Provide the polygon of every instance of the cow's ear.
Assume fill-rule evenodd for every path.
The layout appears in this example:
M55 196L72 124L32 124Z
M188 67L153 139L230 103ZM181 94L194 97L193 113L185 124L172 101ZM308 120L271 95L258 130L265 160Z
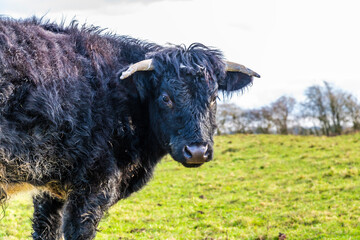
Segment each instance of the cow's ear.
M127 71L128 67L126 67L118 72L117 77L123 84L126 88L129 94L135 97L138 96L142 101L146 99L149 91L150 91L150 84L151 86L150 80L152 72L138 72L134 73L130 76L123 79L121 79L121 75L122 76L124 71Z
M225 71L226 75L225 78L220 79L224 79L218 83L219 87L219 89L228 92L239 90L240 90L252 83L252 81L253 77L257 77L260 78L260 75L252 70L246 67L245 66L234 62L226 61L225 64Z
M134 74L133 73L132 80L135 86L137 93L142 101L143 101L148 98L149 94L151 90L151 76L152 72L138 72Z
M252 83L252 79L253 77L248 75L241 72L232 72L228 71L227 73L226 71L226 76L221 82L220 80L218 84L219 86L219 90L229 92L243 89L244 88L250 84Z

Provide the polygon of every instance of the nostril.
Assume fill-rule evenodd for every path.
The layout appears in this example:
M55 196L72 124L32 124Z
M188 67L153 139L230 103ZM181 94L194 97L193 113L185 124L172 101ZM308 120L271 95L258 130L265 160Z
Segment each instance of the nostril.
M187 160L188 159L192 158L192 154L191 151L187 145L186 144L183 150L184 156Z
M206 159L209 155L209 151L208 146L209 148L208 144L206 144L203 152L205 153L203 154Z

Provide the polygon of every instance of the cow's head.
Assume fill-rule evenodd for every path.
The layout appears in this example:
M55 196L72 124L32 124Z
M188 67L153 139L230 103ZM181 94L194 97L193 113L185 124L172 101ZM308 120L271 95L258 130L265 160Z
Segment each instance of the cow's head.
M200 44L193 44L187 49L180 46L165 48L147 55L147 59L132 65L126 70L122 72L121 79L132 77L139 95L141 99L149 104L150 122L152 129L163 148L177 161L188 167L197 167L213 158L213 137L215 130L216 101L220 90L227 93L242 89L250 84L253 76L260 77L254 72L241 65L224 61L220 51L208 48Z

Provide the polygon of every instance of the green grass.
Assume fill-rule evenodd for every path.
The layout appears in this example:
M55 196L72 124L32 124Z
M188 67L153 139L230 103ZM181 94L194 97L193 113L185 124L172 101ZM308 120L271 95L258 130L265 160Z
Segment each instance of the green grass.
M324 137L310 137L263 135L232 135L216 137L216 151L214 160L198 169L187 169L169 158L164 159L156 169L154 178L143 190L120 202L111 208L102 221L96 239L277 239L279 232L285 233L288 239L360 239L360 157L359 153L360 135L353 135L328 138ZM32 230L30 219L32 212L31 200L29 195L20 195L9 201L6 211L6 217L0 220L0 239L28 239Z

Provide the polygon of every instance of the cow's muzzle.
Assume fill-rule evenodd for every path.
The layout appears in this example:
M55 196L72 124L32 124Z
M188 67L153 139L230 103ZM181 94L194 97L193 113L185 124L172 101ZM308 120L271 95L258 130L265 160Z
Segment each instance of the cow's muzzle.
M190 145L185 145L183 149L183 155L185 159L185 163L184 166L189 167L196 167L201 165L209 160L209 157L210 153L208 144L194 144Z

